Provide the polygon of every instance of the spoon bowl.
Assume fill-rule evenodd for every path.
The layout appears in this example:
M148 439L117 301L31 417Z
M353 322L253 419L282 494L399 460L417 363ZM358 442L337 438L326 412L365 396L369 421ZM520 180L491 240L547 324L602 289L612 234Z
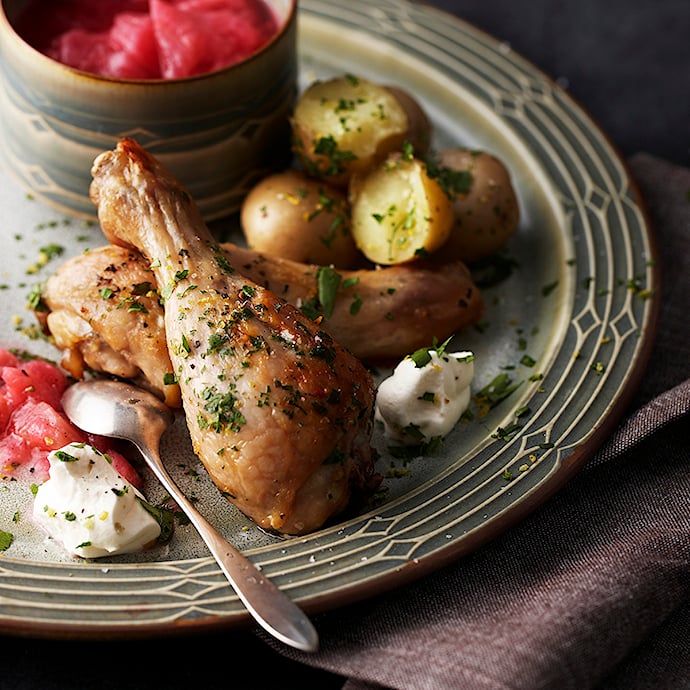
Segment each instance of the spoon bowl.
M282 642L303 651L313 652L318 649L318 635L311 622L297 605L258 570L255 565L211 525L181 491L167 471L160 456L159 450L161 437L174 420L173 412L151 393L127 383L110 380L76 382L67 388L62 398L62 406L69 419L79 428L90 433L127 440L135 445L154 474L197 530L235 591L249 612L262 627Z
M72 422L84 431L102 436L119 438L131 441L142 451L141 446L157 449L164 431L174 422L174 415L170 408L149 392L126 383L108 380L96 380L88 382L79 382L67 388L62 400L63 408Z

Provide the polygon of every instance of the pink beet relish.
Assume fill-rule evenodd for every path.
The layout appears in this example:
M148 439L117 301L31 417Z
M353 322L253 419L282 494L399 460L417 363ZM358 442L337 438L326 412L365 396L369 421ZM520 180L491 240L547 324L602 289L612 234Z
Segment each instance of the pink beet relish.
M49 469L48 454L72 442L87 443L107 454L117 472L132 485L141 488L142 479L138 472L116 448L118 441L84 433L71 423L62 409L61 398L70 381L56 365L39 359L25 360L6 350L0 349L0 479L29 476L38 484L48 479Z
M32 0L15 23L15 30L34 48L61 63L80 70L104 76L128 79L177 79L213 72L240 62L258 51L278 33L279 23L271 7L262 0L97 0Z

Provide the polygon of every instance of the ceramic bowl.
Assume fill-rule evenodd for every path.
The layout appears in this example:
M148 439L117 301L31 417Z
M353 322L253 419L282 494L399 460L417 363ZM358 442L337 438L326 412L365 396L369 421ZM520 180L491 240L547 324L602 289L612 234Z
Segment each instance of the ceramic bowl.
M209 221L237 212L245 193L267 172L285 166L289 160L289 119L297 93L296 0L267 0L280 20L280 31L261 51L241 62L212 73L175 80L134 80L103 77L67 67L32 48L12 27L27 0L2 0L0 18L0 153L10 172L33 196L69 214L94 219L96 210L88 195L93 160L100 152L112 148L123 135L134 138L168 167L185 184Z

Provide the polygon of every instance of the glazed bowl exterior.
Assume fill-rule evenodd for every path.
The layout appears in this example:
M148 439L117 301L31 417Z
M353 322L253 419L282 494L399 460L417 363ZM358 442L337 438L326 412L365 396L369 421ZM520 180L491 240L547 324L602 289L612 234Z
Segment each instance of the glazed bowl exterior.
M14 29L13 22L26 4L26 0L2 0L0 22L0 154L12 175L33 196L69 214L94 219L96 210L89 198L92 162L100 152L112 148L122 136L134 138L168 167L185 184L209 221L237 212L245 193L265 174L289 162L289 120L297 93L296 0L267 0L281 21L278 34L259 52L241 62L221 70L198 76L173 80L134 80L103 77L64 66L29 46Z

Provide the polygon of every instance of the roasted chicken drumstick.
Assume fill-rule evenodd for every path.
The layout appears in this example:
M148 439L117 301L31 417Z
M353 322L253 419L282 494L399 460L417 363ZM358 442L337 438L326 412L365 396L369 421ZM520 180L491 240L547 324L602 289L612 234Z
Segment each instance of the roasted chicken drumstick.
M114 150L103 153L94 161L91 193L103 231L112 243L135 248L148 260L164 301L165 334L174 376L178 381L193 448L218 488L236 506L263 528L287 534L301 534L313 531L347 507L354 493L372 491L378 484L371 441L375 389L373 380L361 363L296 308L236 271L212 236L187 190L152 156L131 139L122 139Z

